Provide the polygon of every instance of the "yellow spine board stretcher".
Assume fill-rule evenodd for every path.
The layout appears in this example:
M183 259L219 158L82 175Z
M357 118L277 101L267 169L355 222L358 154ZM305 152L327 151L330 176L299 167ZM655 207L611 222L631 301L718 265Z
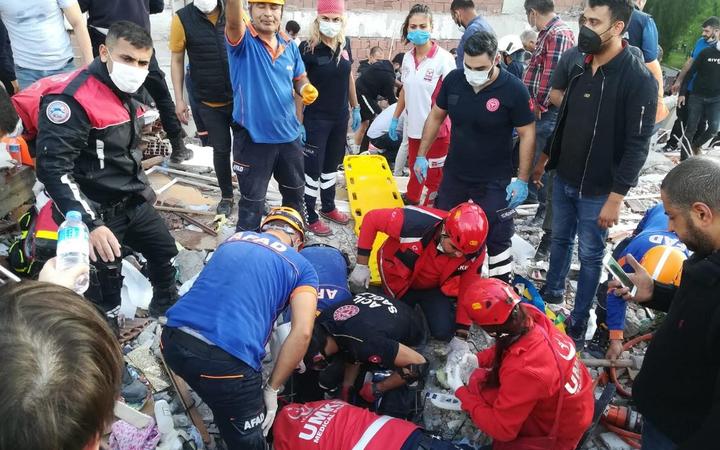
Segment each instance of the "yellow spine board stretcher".
M365 214L369 211L374 209L404 207L403 203L394 178L386 159L379 155L346 155L343 161L351 213L355 222L354 232L358 235ZM383 233L379 233L376 237L372 249L369 264L371 275L371 283L378 286L381 281L377 261L377 252L388 236Z

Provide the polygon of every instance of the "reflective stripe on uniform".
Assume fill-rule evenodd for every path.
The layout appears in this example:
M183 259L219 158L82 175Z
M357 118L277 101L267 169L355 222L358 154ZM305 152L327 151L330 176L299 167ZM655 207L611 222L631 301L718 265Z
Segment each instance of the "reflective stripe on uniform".
M364 450L370 442L380 430L386 423L393 419L392 417L388 416L381 416L372 423L366 430L363 434L358 442L354 446L351 450Z

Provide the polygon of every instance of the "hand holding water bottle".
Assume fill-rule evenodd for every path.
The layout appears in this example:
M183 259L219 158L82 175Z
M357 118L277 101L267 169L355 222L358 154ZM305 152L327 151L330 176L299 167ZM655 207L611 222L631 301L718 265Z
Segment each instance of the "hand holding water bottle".
M57 258L53 257L44 264L43 267L38 276L39 281L51 283L65 287L69 289L75 290L76 282L84 277L89 277L89 265L78 264L65 270L58 270L57 265Z
M84 293L89 287L89 265L90 239L87 226L83 223L81 214L77 211L69 211L66 215L66 219L58 229L57 257L54 266L57 273L64 273L67 277L71 276L71 269L77 266L82 266L87 268L87 272L83 275L76 277L72 286L67 286L80 294Z

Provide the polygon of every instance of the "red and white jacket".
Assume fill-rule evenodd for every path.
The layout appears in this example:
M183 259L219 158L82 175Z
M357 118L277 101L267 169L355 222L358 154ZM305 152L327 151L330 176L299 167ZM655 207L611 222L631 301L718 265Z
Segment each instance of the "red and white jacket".
M448 296L457 297L460 283L460 276L465 273L480 273L485 255L484 247L479 253L471 257L456 257L444 254L438 250L437 236L439 235L442 222L448 213L441 210L424 207L408 206L403 208L381 209L369 211L363 219L358 241L358 255L369 255L377 234L381 232L387 234L388 238L377 253L378 264L385 291L394 298L400 298L410 289L428 289L439 288Z
M293 403L283 408L278 415L273 426L274 446L275 450L350 450L354 449L375 450L400 450L410 435L420 427L410 422L387 416L380 416L365 409L354 406L339 400L325 400L305 404Z
M485 387L485 381L495 357L495 346L477 354L480 368L473 372L467 386L457 389L456 395L479 429L491 436L494 440L505 443L503 449L512 449L512 441L520 437L539 437L548 436L554 423L559 395L564 396L560 417L558 441L554 450L574 450L580 439L591 423L594 410L593 382L587 368L577 359L575 347L571 339L557 329L547 317L532 305L521 305L532 320L531 329L506 350L499 373L499 387ZM563 374L561 378L556 359L552 352L556 352Z
M111 205L136 193L154 203L154 195L141 164L142 152L139 146L142 129L142 118L146 107L129 95L118 91L110 79L105 64L98 59L88 66L70 73L44 78L12 97L12 102L22 120L26 138L36 138L36 175L63 215L72 210L81 211L84 221L91 230L103 224L98 211L103 206Z

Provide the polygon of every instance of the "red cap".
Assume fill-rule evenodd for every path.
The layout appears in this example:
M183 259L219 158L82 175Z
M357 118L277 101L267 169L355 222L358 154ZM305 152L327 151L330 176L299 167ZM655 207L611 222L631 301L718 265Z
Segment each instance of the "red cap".
M339 14L341 15L345 13L345 4L344 0L318 0L317 7L317 14Z

